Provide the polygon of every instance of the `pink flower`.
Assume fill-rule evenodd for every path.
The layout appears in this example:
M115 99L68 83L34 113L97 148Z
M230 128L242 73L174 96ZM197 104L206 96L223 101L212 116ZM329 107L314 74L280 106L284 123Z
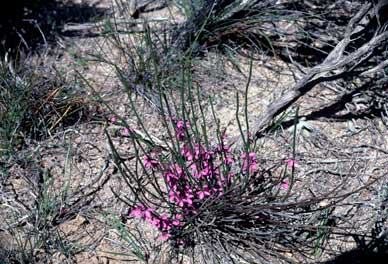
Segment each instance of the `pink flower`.
M175 219L180 220L184 217L183 216L182 214L176 214L175 217Z
M171 166L171 171L178 176L177 179L178 179L180 175L181 177L183 173L183 169L176 163Z
M163 175L165 178L167 182L170 186L172 189L175 184L173 182L174 179L178 179L178 178L175 174L170 171L165 171L163 174Z
M256 162L252 162L252 164L250 164L249 168L249 172L254 172L258 170L258 167Z
M289 188L289 181L290 180L286 179L281 183L281 188L285 190L288 190Z
M191 173L193 176L193 177L198 178L198 169L196 164L194 163L189 166Z
M205 192L201 191L199 191L198 193L197 191L198 197L200 200L204 199L205 195Z
M293 159L286 159L288 160L284 160L285 164L286 162L288 167L292 167L296 166L299 162L297 160Z
M160 220L158 218L154 217L149 220L151 225L156 227L159 228L160 228Z
M123 128L121 132L122 135L127 136L129 135L129 129L127 128Z
M176 134L178 141L183 141L185 137L185 131L187 131L187 127L188 128L190 127L189 122L186 122L186 123L182 120L178 120L172 119L176 126Z
M183 141L185 137L185 133L182 131L177 133L177 137L178 141Z
M219 145L216 147L216 151L220 153L230 153L230 151L231 151L229 146Z
M180 207L184 207L185 203L184 199L183 199L179 197L174 197L174 200L176 204Z
M200 145L198 144L196 144L194 149L195 159L198 160L200 156L200 154L202 150Z
M143 159L143 163L146 168L150 168L154 169L158 167L159 162L156 160L146 155Z
M243 171L245 172L249 170L249 172L253 172L257 171L258 167L257 164L256 153L252 152L248 154L248 158L245 152L241 156L241 157L244 161L243 167ZM248 169L248 165L249 163L249 167Z
M181 219L184 217L180 214L176 214L175 217L175 219L172 223L172 225L177 226L179 226L181 222Z
M185 125L183 121L182 120L178 120L180 121L177 121L176 125L178 129L184 129L185 127Z
M206 160L211 160L213 156L214 153L211 151L204 151L202 155L203 159Z
M192 199L188 198L181 200L186 203L188 206L192 206L193 204L193 203Z
M112 116L110 119L110 120L112 123L116 123L117 119L117 117L116 116Z
M225 156L227 157L223 160L226 165L228 165L232 164L234 160L232 156Z
M206 196L210 196L211 194L210 189L209 191L209 187L206 183L206 185L204 185L202 190L198 191L197 193L199 200L201 200L205 198Z
M185 193L186 199L190 199L194 198L194 195L193 194L189 192L190 193L186 193L186 195Z
M192 161L193 160L193 156L191 152L187 147L185 144L182 149L181 153L188 161Z
M159 234L158 240L163 241L164 241L168 240L171 236L171 234L165 233L160 235Z
M173 220L172 223L172 225L177 226L181 225L180 224L180 220Z
M131 210L130 215L132 217L139 218L143 217L143 213L144 207L143 205L140 205L136 207Z
M143 212L143 217L146 219L151 220L152 218L152 212L155 210L152 208L148 208L144 211Z
M209 167L205 167L200 173L200 177L202 178L206 178L206 176L210 176L211 172L210 168Z

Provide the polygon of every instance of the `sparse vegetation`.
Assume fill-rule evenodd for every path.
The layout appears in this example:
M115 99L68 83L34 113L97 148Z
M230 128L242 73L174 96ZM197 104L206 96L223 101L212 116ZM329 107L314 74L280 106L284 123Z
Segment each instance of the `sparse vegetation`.
M2 16L0 30L3 49L0 66L0 263L99 263L103 262L168 263L375 263L388 256L387 202L388 196L388 49L388 1L348 1L196 0L88 1L57 0L29 2L19 1L12 10L16 16Z
M83 91L82 84L75 79L71 80L66 80L66 76L52 65L42 65L38 63L45 60L39 57L37 61L29 61L27 58L22 61L15 61L7 57L1 61L0 78L0 104L1 108L0 117L2 121L0 127L0 156L4 162L1 166L4 172L7 166L18 160L17 152L23 149L26 144L32 140L41 140L50 136L60 129L73 125L87 118L89 100L82 97Z

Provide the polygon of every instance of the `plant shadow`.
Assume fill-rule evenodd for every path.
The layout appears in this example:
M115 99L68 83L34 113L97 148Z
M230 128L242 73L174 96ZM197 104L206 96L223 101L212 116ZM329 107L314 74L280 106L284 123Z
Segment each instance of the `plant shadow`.
M0 9L0 54L8 53L14 55L21 50L25 52L33 51L43 45L47 45L53 43L57 36L67 35L61 31L66 23L80 23L97 21L107 14L107 9L99 7L95 4L79 3L75 3L67 1L43 0L37 0L33 1L27 0L16 0L8 3Z
M382 263L386 263L388 256L388 248L387 239L381 238L375 238L370 241L366 243L364 238L355 237L356 243L357 241L358 246L357 248L343 253L337 256L332 259L325 262L321 262L321 264L345 264L350 263L354 264L375 263L375 264Z

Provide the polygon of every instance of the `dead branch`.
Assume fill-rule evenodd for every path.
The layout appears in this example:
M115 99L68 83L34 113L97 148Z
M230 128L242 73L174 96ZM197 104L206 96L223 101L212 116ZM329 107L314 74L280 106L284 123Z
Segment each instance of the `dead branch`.
M140 29L134 27L146 23L159 22L167 21L169 19L165 17L154 17L150 18L124 19L117 19L110 21L109 20L92 23L71 23L65 24L62 30L63 33L76 32L88 32L101 33L101 32L105 25L114 25L117 32L118 31L127 29L128 25L135 28L132 31L143 31Z
M135 10L132 12L131 17L135 19L138 19L142 13L147 13L157 11L162 9L166 7L168 3L168 1L164 0L165 1L149 0L137 6ZM155 6L156 3L158 3L159 4Z
M382 8L387 4L387 0L381 0L375 7L370 3L364 4L357 14L349 21L344 37L335 47L321 64L317 65L307 72L303 78L298 81L292 88L287 91L278 99L270 104L266 111L256 123L254 129L256 137L260 137L266 129L270 126L273 119L292 105L301 97L310 91L312 88L321 83L330 80L336 80L342 78L345 74L352 75L357 69L359 74L365 74L374 72L380 69L387 62L384 62L372 68L363 68L359 66L370 58L375 50L388 40L388 30L382 31L381 28L377 28L372 38L355 50L349 53L345 52L348 47L354 40L353 38L355 34L360 34L371 22L373 17L380 12L376 8Z

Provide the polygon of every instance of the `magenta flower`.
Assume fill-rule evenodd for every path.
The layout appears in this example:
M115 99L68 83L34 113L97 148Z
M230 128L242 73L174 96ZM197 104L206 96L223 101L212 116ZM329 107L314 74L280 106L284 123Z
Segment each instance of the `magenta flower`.
M198 168L196 164L194 163L189 166L190 170L191 173L194 178L199 178Z
M110 120L112 123L116 123L117 121L117 117L116 116L112 116L110 119Z
M131 217L140 218L144 216L143 212L144 212L145 209L143 205L140 205L135 207L131 210L130 215Z
M244 161L243 167L243 171L245 172L249 170L250 173L258 170L258 165L256 157L256 153L252 152L248 154L248 157L244 152L241 156L241 157ZM248 165L249 163L249 167L248 169Z
M158 167L159 163L157 160L150 157L146 155L143 159L143 163L146 168L150 168L155 169Z
M181 225L180 224L180 220L173 220L172 223L172 225L177 226Z
M281 186L280 187L285 190L288 190L290 185L289 181L290 180L286 179L281 183Z
M288 159L283 161L288 164L286 165L289 167L295 167L299 162L297 160L293 159Z
M129 134L129 129L128 128L124 128L121 130L121 134L125 136L128 136Z
M231 150L229 146L219 145L216 147L216 152L221 153L230 153Z
M177 121L176 125L178 129L185 129L185 125L183 121L182 120L178 120L180 121Z
M133 217L137 218L141 218L143 214L141 209L138 207L133 209L132 209L130 213L130 216Z
M182 214L176 214L175 217L175 219L180 220L184 217L183 216Z
M241 155L243 162L239 162L235 159L230 147L225 144L226 135L222 134L220 143L210 148L200 142L192 141L186 141L189 134L188 128L190 127L188 122L172 117L166 117L174 129L176 138L181 141L186 140L180 144L180 148L177 154L181 156L177 158L175 154L170 156L170 160L161 159L158 153L153 152L145 156L143 161L145 168L152 168L154 173L162 176L165 181L167 194L166 194L172 209L169 213L161 209L155 210L143 205L134 208L130 213L131 216L147 220L149 223L160 231L159 239L165 241L179 232L181 224L189 217L195 216L198 212L204 199L210 199L222 196L227 189L235 175L231 171L235 171L235 166L241 166L243 172L256 172L259 168L257 158L255 152L245 153ZM123 128L123 134L130 133L130 129L126 131Z
M192 199L188 198L184 198L186 199L183 199L183 203L184 201L188 206L192 206L193 204L193 203Z
M191 152L187 146L185 144L182 149L181 154L182 155L189 161L192 161L193 160L193 156Z
M195 160L199 160L200 156L200 154L202 151L201 147L198 143L197 145L196 143L194 151L195 156Z
M172 167L170 168L173 173L177 176L177 179L181 176L183 175L183 169L179 166L180 165L176 163L170 166Z
M151 225L156 227L159 228L160 226L160 220L158 218L154 217L150 219L150 223Z
M183 141L185 137L185 130L187 133L187 128L189 128L190 127L189 122L186 122L186 123L182 120L176 120L175 118L171 118L174 123L176 127L176 134L178 141Z
M211 151L204 151L202 154L203 159L209 161L207 160L211 160L213 158L213 154L215 154Z
M205 179L206 177L211 175L211 171L209 167L205 167L200 173L200 178Z
M152 217L152 212L155 210L152 208L147 208L147 209L143 211L143 217L146 219L150 220L154 217Z
M168 240L171 236L172 235L168 233L164 233L160 235L159 234L158 240L163 241L164 241Z
M233 164L234 160L232 156L226 156L226 158L222 161L227 165Z
M210 193L206 191L198 191L197 193L199 200L200 200L204 199L206 195L210 195Z
M210 189L209 191L209 186L206 184L205 184L202 189L203 190L198 191L197 193L199 200L201 200L205 198L206 196L210 196L211 194Z

